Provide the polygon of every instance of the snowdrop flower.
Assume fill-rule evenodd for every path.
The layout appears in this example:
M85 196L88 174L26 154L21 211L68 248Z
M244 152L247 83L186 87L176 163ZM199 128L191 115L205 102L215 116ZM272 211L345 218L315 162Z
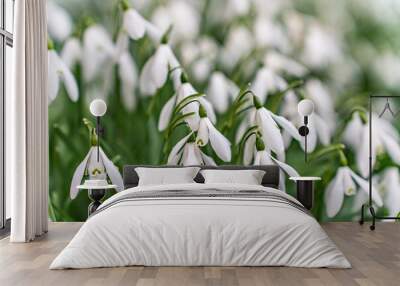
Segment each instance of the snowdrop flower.
M178 62L169 45L164 43L160 44L155 53L155 54L148 59L143 68L140 77L140 90L143 95L152 95L160 88L164 85L167 80L168 76L169 70L179 67L179 62Z
M70 190L70 196L73 200L77 196L79 191L76 186L80 185L86 171L91 179L107 179L107 175L112 183L118 186L117 191L121 191L124 190L124 186L122 177L119 172L117 167L113 163L105 154L100 146L99 161L97 161L97 147L92 146L84 159L78 166L74 173L71 183Z
M268 94L286 89L288 85L286 81L272 70L265 66L257 71L255 79L252 84L251 88L261 101L263 103L266 101Z
M325 122L330 128L329 132L332 133L335 128L336 119L334 107L333 96L329 92L327 88L320 80L314 79L309 79L305 85L305 89L306 97L312 100L315 106L315 111L319 116L323 118Z
M299 12L288 10L285 14L283 18L284 24L287 30L288 38L289 36L289 41L294 44L295 47L300 47L302 44L305 37L305 18L303 14L297 13Z
M126 6L123 15L123 17L122 28L124 32L126 32L129 37L134 40L137 40L143 37L146 31L146 20L135 10L131 8L127 7Z
M292 123L283 117L276 115L263 107L259 100L257 96L253 95L253 101L254 107L250 111L250 126L257 125L262 135L262 138L265 143L267 148L275 152L279 158L284 158L284 144L280 129L279 130L278 124L282 126L292 137L299 141L301 140L300 136L297 130Z
M222 72L217 71L212 74L210 79L207 93L210 99L210 101L218 112L221 113L225 112L228 108L231 100L235 98L239 91L239 89L236 84L229 80Z
M319 24L317 23L312 23L308 29L305 40L303 55L302 57L305 63L310 66L316 68L321 68L327 65L327 64L334 63L339 60L342 56L341 48L338 40L334 34Z
M376 114L372 114L373 133L372 140L372 166L374 166L376 162L376 158L378 154L386 152L395 164L400 165L400 145L399 143L400 137L397 130L391 125L391 123L383 118L379 118ZM369 173L369 124L363 124L358 114L354 114L351 121L349 123L344 132L344 141L348 144L356 151L356 160L358 169L363 177L368 177Z
M165 31L170 27L174 27L171 36L171 41L175 42L182 39L192 39L196 38L199 32L200 28L200 15L198 10L192 5L186 1L180 0L175 0L173 1L169 1L166 6L159 6L154 12L152 16L152 21L157 27L163 31Z
M199 94L194 88L187 80L186 74L182 73L180 77L180 84L177 89L176 94L169 99L164 106L161 111L159 121L158 128L161 132L167 128L170 121L176 105L189 96ZM216 121L216 116L213 109L212 105L203 97L198 97L195 102L190 103L181 110L183 114L194 112L195 114L185 119L191 129L195 131L198 129L199 119L199 104L204 107L212 123Z
M399 88L400 84L399 83L400 78L399 74L400 70L400 57L392 52L387 51L382 54L373 57L373 71L377 78L384 83L387 87L395 89Z
M121 56L118 61L118 67L119 65L118 73L121 80L122 90L122 100L126 108L131 111L136 107L136 96L134 95L134 91L137 84L138 78L138 73L136 65L133 60L130 54L126 50Z
M82 46L80 42L77 38L73 37L68 39L65 43L61 52L61 57L66 65L71 69L75 66L74 65L81 61L82 53Z
M383 175L381 184L384 190L385 195L384 198L384 205L388 208L389 212L389 216L395 217L399 214L400 210L400 191L399 193L400 178L399 169L396 167L391 167L386 169Z
M255 20L254 25L254 29L255 39L257 46L262 47L270 47L275 48L283 52L290 52L290 47L289 42L281 26L274 23L266 17L260 16Z
M201 147L207 145L209 141L211 146L219 158L228 163L231 159L231 153L230 142L216 129L207 116L207 113L204 107L200 104L199 111L200 118L199 127L197 133L196 144Z
M90 83L100 78L101 85L100 89L98 85L89 85L87 89L88 99L92 98L91 93L96 97L105 98L112 87L112 72L115 65L118 65L118 76L121 81L122 99L125 107L129 110L133 110L136 105L136 98L134 93L138 80L138 74L136 65L128 49L128 38L120 33L115 47L108 32L101 25L93 25L84 31L83 40L83 53L82 60L83 74L86 81Z
M199 147L195 142L195 137L193 132L192 132L186 136L179 141L172 149L169 155L168 160L168 165L182 165L186 166L193 165L208 165L215 166L216 164L214 160L210 157L203 153Z
M258 136L256 138L255 145L256 149L255 147L256 152L254 156L254 160L253 165L262 165L275 164L279 166L286 174L292 177L300 176L298 172L292 167L289 165L274 158L266 148L263 140ZM255 136L257 135L252 135Z
M51 44L49 44L48 57L48 103L50 104L56 97L59 91L60 85L60 81L62 81L64 85L68 95L72 101L78 101L79 93L76 81L73 75L68 67L59 56L53 48Z
M217 56L218 51L218 47L214 40L208 37L203 37L196 41L188 41L183 43L181 47L181 53L182 61L183 65L189 67L191 73L195 79L199 82L204 82L208 78L214 67L214 63Z
M369 189L369 182L363 179L355 173L347 166L343 166L338 169L336 174L332 181L329 184L325 192L325 202L327 209L327 213L328 217L332 217L336 216L339 212L342 206L344 199L344 195L351 196L356 194L357 189L357 185L364 192L368 195ZM380 208L383 204L381 197L374 187L372 189L372 198L375 204Z
M345 144L349 145L355 150L357 150L359 146L360 140L361 140L364 128L363 129L364 124L362 121L358 112L355 112L346 127L343 134L343 140Z
M65 9L58 5L53 1L48 1L47 6L47 26L50 36L57 41L60 42L64 41L72 32L72 20L70 16Z
M118 35L117 40L115 46L116 51L114 56L117 61L120 57L122 53L128 51L129 39L137 40L143 37L146 31L146 20L135 10L130 8L124 4L124 12L123 16L122 27ZM127 3L123 1L122 3Z
M83 50L82 65L84 78L88 82L92 81L98 74L104 71L104 66L112 60L115 54L115 47L113 43L110 35L102 26L95 24L86 29L83 35Z
M243 16L249 13L250 9L250 1L234 0L228 0L228 3L226 3L224 14L227 16L227 19L231 19L240 16L238 17Z
M220 56L220 59L223 65L229 70L235 67L235 66L239 61L242 57L247 56L252 51L253 47L253 36L250 31L246 28L242 26L237 26L230 30Z
M284 72L290 75L292 75L298 77L302 77L307 73L307 69L302 65L294 60L287 57L279 53L273 51L269 52L268 52L265 58L264 62L265 66L266 66L271 69L277 74Z

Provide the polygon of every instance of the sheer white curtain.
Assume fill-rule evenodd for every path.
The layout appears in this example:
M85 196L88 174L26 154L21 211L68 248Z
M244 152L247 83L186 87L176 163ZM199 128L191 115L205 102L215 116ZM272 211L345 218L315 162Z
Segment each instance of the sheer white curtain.
M47 88L47 43L46 12L46 0L17 0L15 4L15 24L14 53L13 92L10 98L6 98L6 187L10 189L12 194L11 229L10 241L15 242L28 242L47 231L48 223L48 145Z

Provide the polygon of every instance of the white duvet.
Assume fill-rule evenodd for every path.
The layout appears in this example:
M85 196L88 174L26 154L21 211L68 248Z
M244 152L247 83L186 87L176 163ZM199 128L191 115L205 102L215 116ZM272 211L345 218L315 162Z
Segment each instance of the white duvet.
M126 190L115 195L102 204L103 210L88 219L73 239L51 264L49 269L105 267L136 265L155 266L279 266L351 268L350 264L313 217L290 205L256 198L179 198L157 198L127 201L123 201L113 204L117 199L135 192L174 190L205 190L209 189L224 190L264 190L293 201L298 202L288 195L278 190L255 185L205 184L182 184L175 185L138 187Z

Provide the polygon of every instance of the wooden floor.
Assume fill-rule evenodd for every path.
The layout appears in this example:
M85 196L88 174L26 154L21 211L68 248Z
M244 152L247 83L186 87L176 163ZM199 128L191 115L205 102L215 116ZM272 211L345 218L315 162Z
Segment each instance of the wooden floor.
M71 286L90 285L138 285L142 286L165 285L169 286L190 285L225 285L229 286L240 285L250 286L273 285L380 285L388 286L393 285L400 285L400 223L379 223L375 232L369 230L368 225L360 226L355 223L333 223L322 225L350 261L354 268L348 270L334 269L311 269L280 267L134 267L91 269L85 270L48 270L49 265L54 258L58 254L80 227L81 223L51 223L49 233L45 236L29 244L10 244L7 237L0 241L0 286L35 285Z

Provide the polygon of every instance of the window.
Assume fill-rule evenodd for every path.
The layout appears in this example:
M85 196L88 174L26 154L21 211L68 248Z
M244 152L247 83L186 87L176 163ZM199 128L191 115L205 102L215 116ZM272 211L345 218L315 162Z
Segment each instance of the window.
M4 174L5 168L5 163L4 158L5 152L4 148L5 136L5 112L4 108L5 104L5 99L11 92L11 77L13 64L12 61L13 33L14 11L14 0L0 0L0 228L4 230L0 234L9 226L9 221L11 216L10 207L10 195L6 190L4 186L5 184L5 178Z

